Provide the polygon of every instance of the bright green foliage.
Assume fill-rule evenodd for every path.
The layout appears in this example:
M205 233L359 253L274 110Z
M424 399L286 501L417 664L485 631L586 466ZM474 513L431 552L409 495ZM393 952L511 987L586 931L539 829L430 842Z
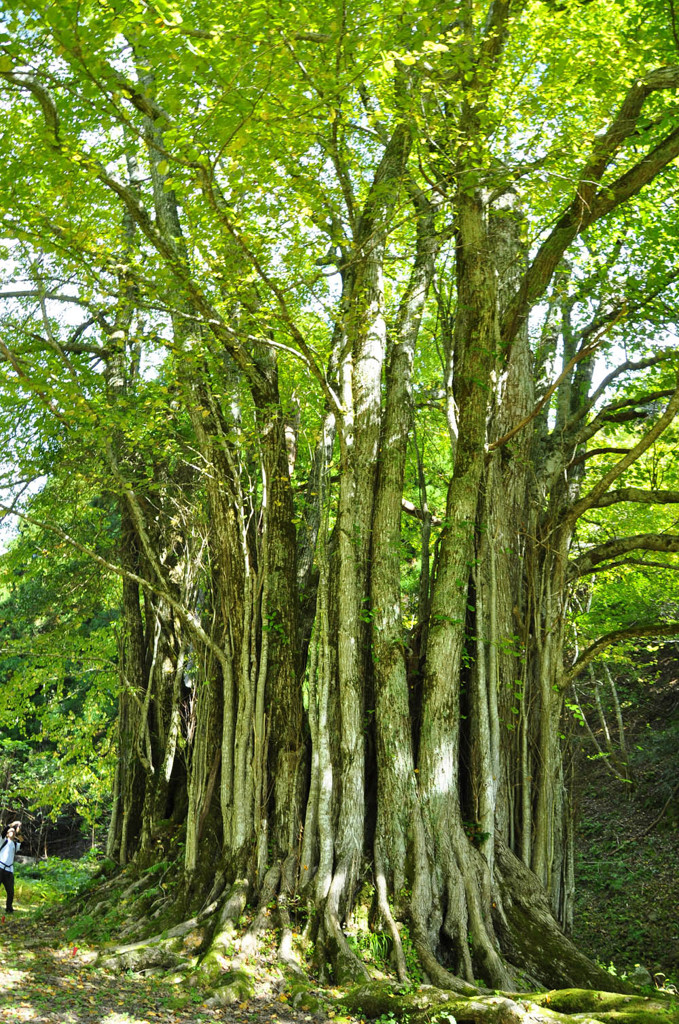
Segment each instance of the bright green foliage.
M5 595L0 607L1 660L0 715L1 742L0 755L4 775L3 804L9 808L19 801L57 813L64 804L71 804L89 820L96 820L109 799L112 746L111 730L115 715L117 692L116 593L105 586L91 559L75 554L69 543L56 543L43 530L27 525L0 560ZM35 514L47 513L58 489L61 521L69 531L95 541L100 551L111 547L119 528L107 502L85 499L77 486L51 481L31 503Z

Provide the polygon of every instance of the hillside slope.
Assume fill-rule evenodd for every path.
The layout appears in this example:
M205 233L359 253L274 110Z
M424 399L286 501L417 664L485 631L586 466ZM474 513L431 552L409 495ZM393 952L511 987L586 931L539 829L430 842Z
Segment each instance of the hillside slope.
M607 967L612 964L617 973L630 973L638 963L668 983L679 983L679 717L679 661L674 645L665 645L655 673L642 670L638 678L619 685L633 785L618 781L594 752L594 746L582 729L576 783L579 817L576 845L576 902L573 938L583 951ZM596 716L587 714L593 729L601 742L601 731L594 728Z

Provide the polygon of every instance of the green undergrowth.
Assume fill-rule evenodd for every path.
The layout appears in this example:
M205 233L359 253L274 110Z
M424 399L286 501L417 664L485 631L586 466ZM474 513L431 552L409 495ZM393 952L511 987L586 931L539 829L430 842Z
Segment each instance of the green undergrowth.
M100 868L99 859L95 853L76 860L54 857L27 864L17 864L15 872L15 904L20 908L36 909L65 903L69 897L89 884Z
M612 973L628 978L641 964L660 986L679 987L679 799L671 799L679 761L679 681L673 678L677 668L674 662L667 670L665 678L628 687L625 711L633 785L615 780L600 758L592 758L586 744L580 758L579 783L579 832L576 843L576 893L573 941L588 955Z

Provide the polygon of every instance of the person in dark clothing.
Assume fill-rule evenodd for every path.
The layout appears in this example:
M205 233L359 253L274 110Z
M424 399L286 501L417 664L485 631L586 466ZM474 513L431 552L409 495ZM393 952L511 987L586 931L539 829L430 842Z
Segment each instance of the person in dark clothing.
M0 886L4 886L6 893L6 913L13 913L14 885L14 860L23 840L20 821L13 821L4 831L3 838L0 842Z

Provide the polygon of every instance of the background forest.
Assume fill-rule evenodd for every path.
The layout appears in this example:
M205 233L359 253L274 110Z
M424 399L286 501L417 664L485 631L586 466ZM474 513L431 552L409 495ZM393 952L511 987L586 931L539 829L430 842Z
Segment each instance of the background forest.
M245 948L255 948L275 912L280 962L297 964L294 936L305 927L320 977L338 982L368 978L364 954L352 937L367 899L370 931L385 936L398 980L422 979L458 993L536 986L620 987L574 943L576 758L589 757L620 794L655 788L650 806L674 819L677 598L677 198L679 39L672 2L334 0L324 7L280 0L222 3L110 0L7 3L0 14L1 147L0 465L6 548L1 560L0 761L4 807L23 801L47 814L74 807L94 831L106 820L108 859L151 875L171 865L175 884L151 893L143 914L167 926L199 914L206 965L223 955L246 908L252 913ZM661 688L668 721L655 777L625 741L624 720L638 724L651 685Z

